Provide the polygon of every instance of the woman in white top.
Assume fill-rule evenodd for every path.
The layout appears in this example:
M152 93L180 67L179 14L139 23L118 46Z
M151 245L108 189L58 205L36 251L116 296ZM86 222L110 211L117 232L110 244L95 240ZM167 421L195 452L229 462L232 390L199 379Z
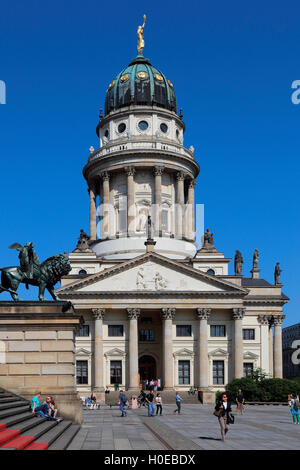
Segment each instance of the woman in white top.
M156 400L155 398L156 402L156 415L158 415L158 411L160 410L160 416L162 413L162 399L160 393L157 393Z

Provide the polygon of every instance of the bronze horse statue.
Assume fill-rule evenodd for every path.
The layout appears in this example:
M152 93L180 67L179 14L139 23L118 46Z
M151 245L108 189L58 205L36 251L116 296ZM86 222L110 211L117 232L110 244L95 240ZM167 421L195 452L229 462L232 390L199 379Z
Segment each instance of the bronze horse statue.
M50 257L40 264L38 258L33 249L33 243L31 242L23 246L16 244L11 245L10 248L16 248L20 253L20 266L0 268L1 276L0 293L6 291L10 293L14 301L20 300L18 297L17 290L20 283L26 284L26 289L29 285L38 286L39 290L39 294L38 296L40 301L45 301L44 293L47 288L53 300L58 300L58 299L54 291L55 284L60 281L62 276L67 274L72 270L69 260L65 255L59 254Z

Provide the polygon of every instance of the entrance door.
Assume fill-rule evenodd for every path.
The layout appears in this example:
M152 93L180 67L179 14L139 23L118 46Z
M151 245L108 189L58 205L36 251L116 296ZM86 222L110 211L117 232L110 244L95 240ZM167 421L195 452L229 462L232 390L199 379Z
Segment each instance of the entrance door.
M154 381L157 377L156 362L154 358L151 356L144 355L146 356L142 356L139 360L139 372L140 382L147 380L149 381L153 379Z

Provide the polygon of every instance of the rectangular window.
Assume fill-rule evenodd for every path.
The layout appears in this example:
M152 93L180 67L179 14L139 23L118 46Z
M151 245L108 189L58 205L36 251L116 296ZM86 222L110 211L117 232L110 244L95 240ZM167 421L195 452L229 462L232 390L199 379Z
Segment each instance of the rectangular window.
M213 361L213 384L218 385L223 385L224 383L224 361Z
M178 361L178 383L181 384L186 384L184 385L190 384L190 361L189 361L182 360Z
M80 329L79 334L78 332L77 336L82 337L88 337L89 335L89 325L83 325Z
M139 332L139 340L142 341L154 341L154 330L146 329L141 329Z
M243 376L246 377L252 374L253 370L253 363L244 363L243 366Z
M79 384L88 384L88 361L76 361L76 383Z
M122 361L110 361L110 378L111 384L121 384L122 382Z
M124 330L123 325L108 325L108 336L115 337L121 337L123 336L123 332Z
M253 329L243 329L243 339L246 340L254 340L255 338L255 330Z
M226 329L225 325L211 325L210 328L210 336L213 337L225 337L226 335Z
M177 337L184 336L191 336L192 334L191 325L176 325L176 335Z

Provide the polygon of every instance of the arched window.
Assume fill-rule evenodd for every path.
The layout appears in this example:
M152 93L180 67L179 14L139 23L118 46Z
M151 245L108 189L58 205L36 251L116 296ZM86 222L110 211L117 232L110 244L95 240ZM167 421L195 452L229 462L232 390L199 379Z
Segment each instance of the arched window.
M215 275L215 271L212 269L208 269L206 273L210 275Z

